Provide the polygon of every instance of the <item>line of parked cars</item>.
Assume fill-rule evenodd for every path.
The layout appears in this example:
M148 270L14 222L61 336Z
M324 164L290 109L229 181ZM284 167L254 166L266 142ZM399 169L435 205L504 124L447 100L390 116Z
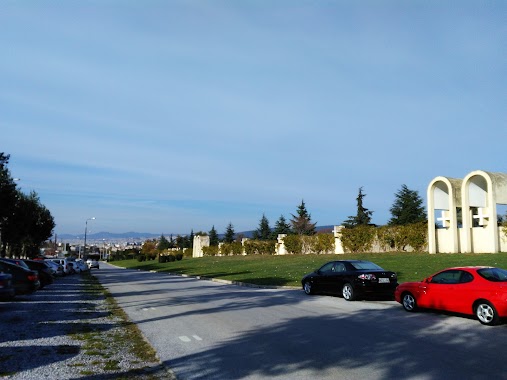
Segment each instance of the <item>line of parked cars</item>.
M9 300L18 295L26 295L31 294L53 283L56 277L86 272L94 268L100 268L97 260L90 259L86 262L81 259L61 258L28 259L8 258L0 258L0 300Z
M369 261L359 260L339 260L329 262L313 272L304 276L301 281L303 289L306 294L320 293L325 294L338 294L348 301L375 296L393 299L400 303L406 311L413 312L419 309L441 310L458 314L475 316L483 325L495 325L500 323L503 318L507 318L507 270L494 267L467 266L448 268L440 271L418 282L409 282L398 284L396 272L385 270L379 266Z

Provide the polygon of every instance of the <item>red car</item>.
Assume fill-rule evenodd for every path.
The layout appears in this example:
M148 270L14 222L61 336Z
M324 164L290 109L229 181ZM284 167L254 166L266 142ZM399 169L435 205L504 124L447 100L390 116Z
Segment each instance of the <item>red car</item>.
M419 282L408 282L400 284L395 291L395 300L402 304L405 310L411 312L421 308L435 309L476 316L483 325L494 325L499 323L501 318L507 317L507 270L493 267L456 267L443 270Z

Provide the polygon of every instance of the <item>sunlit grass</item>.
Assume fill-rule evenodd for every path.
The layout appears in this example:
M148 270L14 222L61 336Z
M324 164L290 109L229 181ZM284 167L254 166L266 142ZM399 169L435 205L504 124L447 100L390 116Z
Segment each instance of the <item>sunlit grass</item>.
M350 259L361 259L373 261L385 269L397 272L399 282L418 281L444 268L464 265L468 266L475 265L495 266L507 268L507 253L485 254L436 254L400 252L402 253L363 253L336 255L283 255L223 256L210 256L199 258L185 258L180 261L161 263L154 261L139 262L135 260L112 261L112 264L126 268L183 274L236 281L260 285L287 286L300 286L300 281L303 276L331 260Z

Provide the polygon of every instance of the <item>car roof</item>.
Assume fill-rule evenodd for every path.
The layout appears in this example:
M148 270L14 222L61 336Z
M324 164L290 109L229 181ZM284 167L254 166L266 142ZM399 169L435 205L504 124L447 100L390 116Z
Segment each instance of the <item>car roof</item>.
M454 267L446 268L440 271L453 270L464 270L468 269L471 270L475 270L487 268L495 268L491 266L456 266L458 267Z

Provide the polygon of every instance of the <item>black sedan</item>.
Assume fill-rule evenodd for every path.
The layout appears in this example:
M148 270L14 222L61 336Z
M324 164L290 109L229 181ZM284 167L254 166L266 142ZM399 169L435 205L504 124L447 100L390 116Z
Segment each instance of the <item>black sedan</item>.
M47 285L53 284L54 280L53 275L51 269L48 264L44 261L40 260L26 260L26 259L22 261L28 266L29 270L30 269L38 272L40 284L40 288L38 289L43 289Z
M36 291L40 286L39 276L37 271L33 271L25 268L25 267L18 265L12 263L7 260L0 259L0 273L6 273L12 275L12 283L14 287L16 295L30 294Z
M15 295L15 290L12 283L12 275L5 273L0 273L0 300L8 300L12 299Z
M315 271L304 276L302 280L302 287L306 294L322 293L342 295L344 299L351 301L362 297L371 296L393 297L395 289L398 285L397 280L397 276L395 272L385 270L372 262L361 260L340 260L326 263L322 267Z

